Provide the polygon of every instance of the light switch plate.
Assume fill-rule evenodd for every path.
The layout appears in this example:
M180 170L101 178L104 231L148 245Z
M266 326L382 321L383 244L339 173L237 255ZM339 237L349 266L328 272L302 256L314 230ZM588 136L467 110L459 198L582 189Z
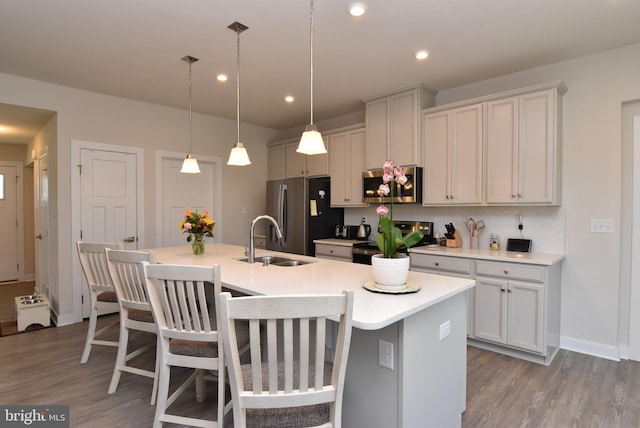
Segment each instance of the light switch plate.
M590 231L593 233L614 233L614 224L613 219L595 218L591 218L591 227Z

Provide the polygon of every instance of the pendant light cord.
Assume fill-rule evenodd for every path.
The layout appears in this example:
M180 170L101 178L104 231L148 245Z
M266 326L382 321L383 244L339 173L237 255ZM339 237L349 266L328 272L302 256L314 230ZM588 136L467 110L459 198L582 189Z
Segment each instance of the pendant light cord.
M310 0L311 5L310 10L310 101L311 119L310 123L312 124L314 123L313 116L313 100L314 90L313 67L313 53L314 41L313 37L314 33L314 18L313 20L314 12L314 0Z
M192 91L191 87L192 79L191 69L192 65L192 61L189 61L189 155L193 154L192 153Z
M237 72L236 77L237 95L236 99L237 129L237 142L240 143L240 32L242 32L238 28L237 33Z

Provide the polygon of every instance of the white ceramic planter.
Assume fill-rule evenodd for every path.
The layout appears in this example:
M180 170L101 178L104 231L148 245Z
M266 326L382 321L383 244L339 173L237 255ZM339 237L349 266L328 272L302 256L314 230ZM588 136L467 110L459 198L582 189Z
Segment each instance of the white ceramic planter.
M374 277L377 286L382 289L395 290L402 289L407 286L407 278L410 265L410 259L408 255L403 254L396 258L386 258L381 254L375 254L371 259Z

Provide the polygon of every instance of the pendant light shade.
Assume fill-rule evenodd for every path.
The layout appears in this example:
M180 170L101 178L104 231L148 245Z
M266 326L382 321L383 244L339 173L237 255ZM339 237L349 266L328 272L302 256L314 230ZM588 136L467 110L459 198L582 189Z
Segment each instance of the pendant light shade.
M191 80L192 82L191 73L191 67L192 63L198 61L198 59L187 55L181 59L189 64L189 151L184 161L180 173L201 173L197 161L192 155L192 103Z
M313 122L313 90L314 86L313 75L313 48L314 22L313 18L314 12L314 1L310 0L310 95L311 119L310 124L306 126L296 151L304 154L311 155L327 153L322 136Z
M230 153L227 165L240 166L245 166L251 164L247 151L244 146L240 141L240 33L250 28L236 21L227 27L237 33L237 63L236 86L237 93L236 100L237 128L237 141Z

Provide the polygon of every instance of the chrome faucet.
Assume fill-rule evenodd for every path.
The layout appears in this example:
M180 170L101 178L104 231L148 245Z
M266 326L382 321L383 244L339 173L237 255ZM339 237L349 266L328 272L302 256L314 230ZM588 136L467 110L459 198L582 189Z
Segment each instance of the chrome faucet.
M255 225L259 220L265 219L271 221L275 227L277 237L280 239L284 238L276 220L272 217L268 215L260 215L253 220L251 224L250 231L250 236L248 256L248 263L255 263L255 253L254 230Z

